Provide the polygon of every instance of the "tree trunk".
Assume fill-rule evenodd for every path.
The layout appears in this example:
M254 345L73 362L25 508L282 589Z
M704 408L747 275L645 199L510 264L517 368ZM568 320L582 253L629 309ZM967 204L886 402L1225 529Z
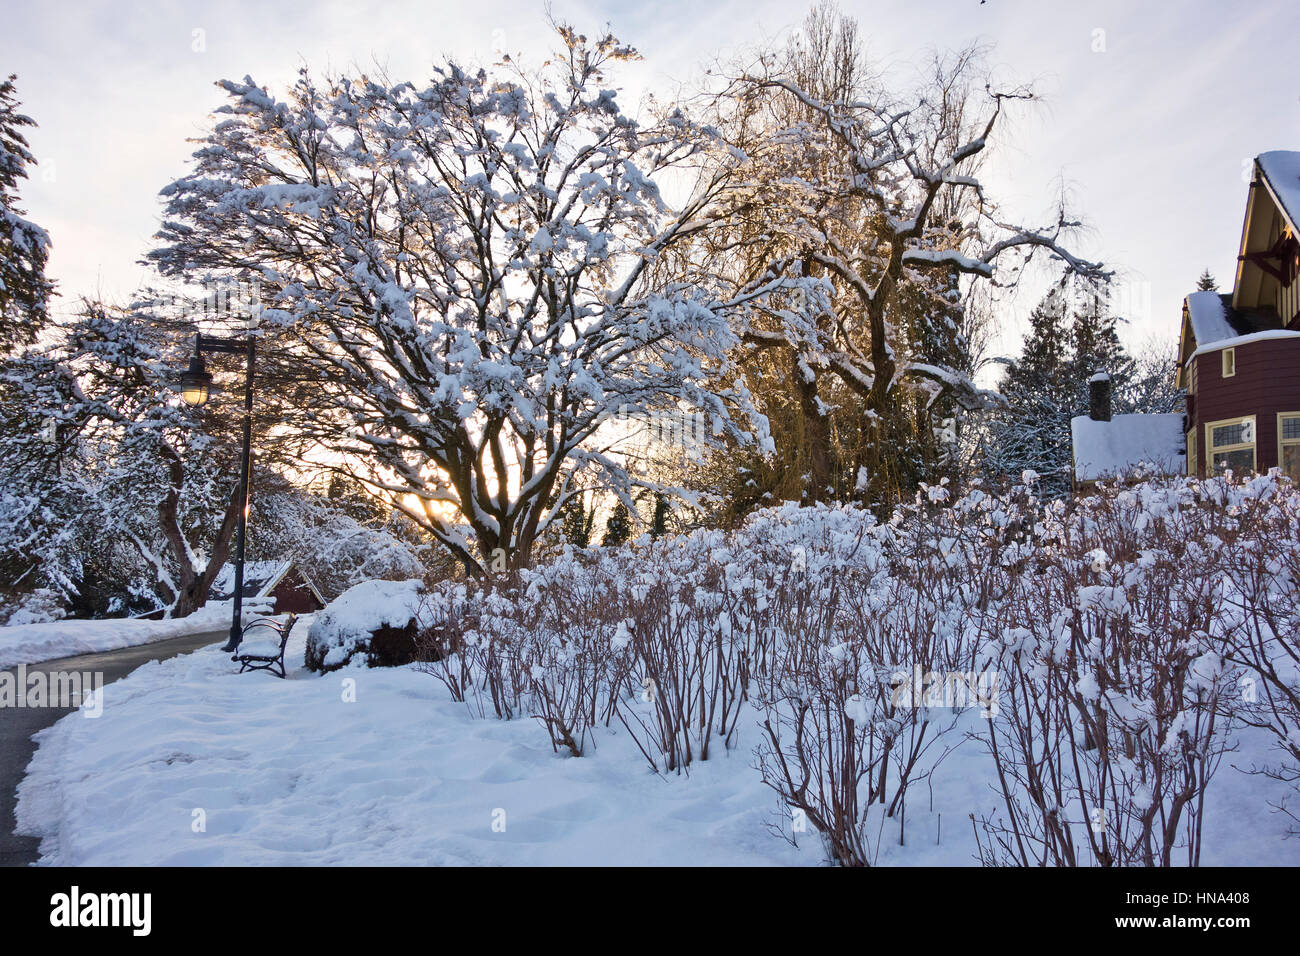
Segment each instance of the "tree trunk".
M831 456L829 423L817 399L817 380L811 369L801 367L800 357L797 352L791 352L792 378L798 393L803 424L803 442L808 470L808 477L802 488L801 503L808 504L827 500L833 493L831 489Z

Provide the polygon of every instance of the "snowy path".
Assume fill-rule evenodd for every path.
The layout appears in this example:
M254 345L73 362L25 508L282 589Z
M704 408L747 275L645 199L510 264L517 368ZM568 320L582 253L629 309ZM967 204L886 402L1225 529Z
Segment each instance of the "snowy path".
M69 713L71 709L51 707L34 708L0 707L0 865L24 865L36 862L38 855L38 841L31 837L18 836L13 832L16 791L36 748L32 735ZM225 640L228 636L227 631L210 631L112 651L87 654L27 665L26 673L55 671L100 672L106 684L118 680L148 661L165 659Z

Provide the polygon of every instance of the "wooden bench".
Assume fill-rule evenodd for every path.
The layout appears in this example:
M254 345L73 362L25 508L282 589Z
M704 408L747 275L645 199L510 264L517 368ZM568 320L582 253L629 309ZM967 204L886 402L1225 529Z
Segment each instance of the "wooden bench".
M244 627L241 637L241 643L232 657L232 661L242 664L239 671L266 669L282 679L286 676L284 661L284 653L290 634L297 619L297 614L290 614L287 620L282 624L266 618L254 621ZM255 632L250 642L249 635L256 628L265 628L272 633ZM245 650L245 642L249 642L249 646ZM275 642L278 638L278 650Z

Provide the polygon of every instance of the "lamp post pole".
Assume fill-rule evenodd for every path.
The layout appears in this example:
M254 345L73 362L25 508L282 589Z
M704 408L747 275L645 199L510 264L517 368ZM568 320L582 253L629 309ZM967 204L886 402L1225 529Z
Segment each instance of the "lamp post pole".
M223 338L203 335L196 334L195 354L188 371L181 376L182 396L187 403L197 406L206 403L209 396L212 376L206 372L202 357L204 352L246 354L246 369L240 474L238 490L239 502L236 531L235 574L232 620L229 640L221 650L232 653L242 640L242 600L245 564L246 533L250 499L251 437L255 356L255 337L251 335L240 338Z
M251 427L253 396L253 380L255 357L255 339L251 336L246 336L247 360L245 389L240 484L240 509L237 520L236 537L235 588L232 623L229 641L223 650L232 653L242 640L242 624L241 620L247 522L250 503L249 489L251 450Z

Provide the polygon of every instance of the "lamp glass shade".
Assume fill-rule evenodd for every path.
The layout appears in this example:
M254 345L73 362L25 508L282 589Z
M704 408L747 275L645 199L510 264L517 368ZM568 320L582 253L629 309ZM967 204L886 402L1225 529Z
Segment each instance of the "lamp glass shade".
M208 401L209 395L209 389L207 385L203 384L186 384L182 389L182 398L188 404L192 406L202 406Z
M207 373L203 360L201 356L195 356L191 359L188 370L180 375L179 380L183 401L192 406L200 406L206 403L210 395L210 387L213 380L211 374Z

